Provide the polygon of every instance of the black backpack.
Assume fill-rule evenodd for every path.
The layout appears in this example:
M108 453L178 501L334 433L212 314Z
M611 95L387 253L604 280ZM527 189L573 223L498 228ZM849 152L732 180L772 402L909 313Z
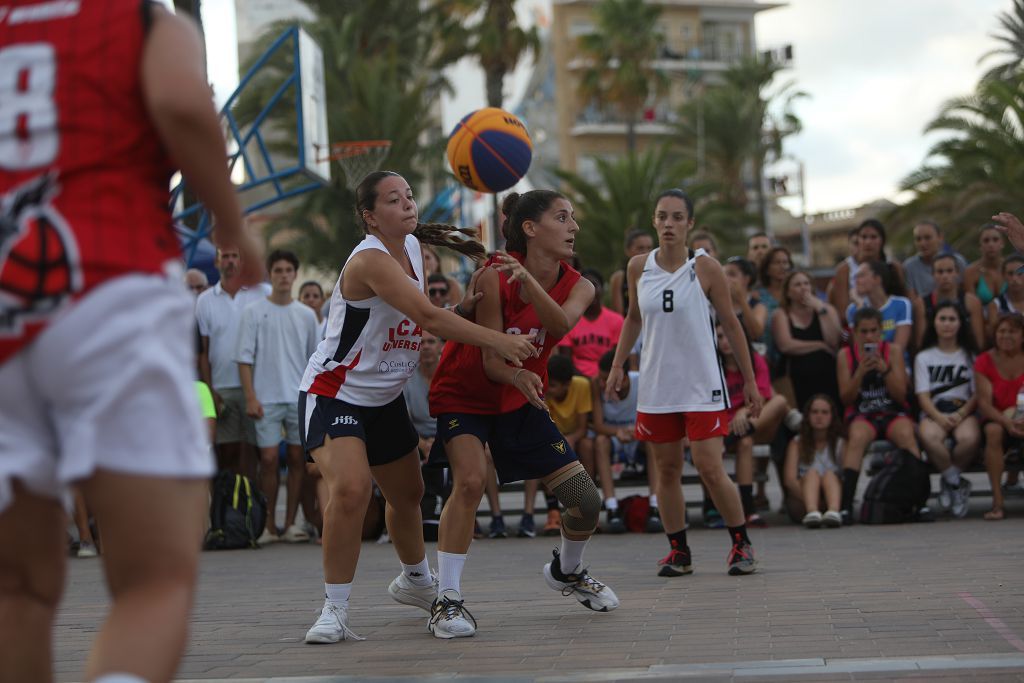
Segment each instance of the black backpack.
M204 549L211 550L249 548L258 548L257 540L261 534L267 520L267 504L265 496L244 476L226 470L218 473L213 482L210 512L210 527L204 541Z
M888 452L883 458L881 469L875 474L864 493L864 497L860 510L860 522L866 524L889 524L909 522L914 520L918 510L926 505L930 492L929 468L926 464L906 450L899 449Z

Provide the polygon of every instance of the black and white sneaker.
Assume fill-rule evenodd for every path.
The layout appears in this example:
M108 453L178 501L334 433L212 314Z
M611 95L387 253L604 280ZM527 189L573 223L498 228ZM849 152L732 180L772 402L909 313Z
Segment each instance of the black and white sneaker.
M564 596L573 596L586 607L595 611L606 612L616 609L619 605L619 600L611 588L589 575L588 571L585 567L576 573L563 574L560 565L559 552L556 548L553 552L553 560L543 566L543 574L548 585L554 590L560 591Z
M646 524L646 533L664 533L664 527L660 515L659 509L656 507L651 507L649 513Z

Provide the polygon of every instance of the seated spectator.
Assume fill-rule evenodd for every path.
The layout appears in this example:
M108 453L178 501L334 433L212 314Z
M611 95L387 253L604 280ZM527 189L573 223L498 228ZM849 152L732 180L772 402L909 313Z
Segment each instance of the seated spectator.
M971 483L959 474L971 464L980 443L980 429L974 414L977 403L974 387L974 359L976 352L973 336L963 321L959 305L952 301L942 301L934 308L922 346L915 359L915 388L921 412L919 430L924 450L929 460L941 472L939 502L943 510L951 510L955 517L962 518L967 514ZM955 444L951 453L945 442L951 436Z
M789 444L785 466L784 485L802 501L805 512L801 522L809 528L842 526L842 518L840 512L841 499L840 464L843 458L844 444L842 437L842 424L836 405L829 396L819 394L811 397L803 407L804 416L799 435ZM821 515L821 498L824 494L826 513Z
M906 401L908 380L901 346L882 339L882 314L874 308L861 308L854 314L852 344L841 351L837 359L837 374L841 399L846 408L848 439L843 456L843 485L841 511L845 523L853 523L852 509L864 454L871 442L877 439L887 439L897 447L905 449L920 457L914 433L914 426Z
M1017 273L1024 265L1024 255L1018 254L1012 254L1003 260L1002 267L1004 282L1003 292L994 298L988 307L989 339L994 338L994 329L999 320L1001 314L1024 313L1024 273Z
M911 301L904 296L890 296L889 283L889 268L883 261L872 260L861 263L855 275L855 286L857 295L861 298L863 304L851 303L845 312L847 322L852 329L855 313L860 309L869 307L880 312L882 319L882 340L898 345L902 350L907 350L910 342L913 323Z
M779 351L792 384L797 406L803 406L815 394L824 394L838 404L839 396L835 367L835 357L841 341L842 329L838 314L831 305L823 302L815 297L809 276L804 271L792 271L785 280L780 305L772 316L771 328L776 347Z
M592 477L597 476L604 498L604 507L607 511L607 529L614 534L627 530L615 492L611 466L613 457L622 462L636 462L638 443L635 438L639 372L625 371L621 388L611 400L605 398L608 374L611 370L615 352L614 348L604 354L599 361L599 373L591 384L591 424L594 441L593 455L591 462L581 460ZM647 530L651 533L662 531L654 486L656 479L650 468L654 463L652 458L647 461L647 474L651 490Z
M598 372L598 361L608 350L614 348L623 326L623 316L601 305L604 286L603 278L598 271L591 269L584 269L581 274L595 286L595 293L593 301L583 314L577 323L562 340L557 347L558 352L569 357L578 371L588 378L594 378Z
M982 420L985 439L985 463L992 489L992 509L983 516L987 520L1001 520L1005 517L1001 482L1004 466L1004 454L1012 443L1019 444L1024 437L1024 417L1017 413L1018 398L1024 386L1024 318L1019 314L1002 314L998 319L995 326L994 347L978 356L974 366L979 412Z
M972 336L975 349L987 348L983 309L980 301L975 295L965 291L961 285L960 271L957 262L952 255L942 254L935 257L932 263L932 270L934 286L931 292L914 300L913 305L913 317L915 325L915 347L920 350L927 330L931 325L936 307L940 302L947 301L954 302L958 308L959 317L964 327Z
M757 232L750 236L747 241L747 250L745 259L753 265L756 271L764 257L772 247L773 243L770 237L765 232Z
M432 273L427 276L427 294L432 304L438 307L444 307L449 304L451 289L448 279L445 275L438 273Z
M432 302L442 307L446 305L454 306L461 301L463 295L461 286L457 280L444 274L441 269L440 259L436 251L429 245L423 244L421 247L423 253L424 267L424 271L427 275L429 284L431 275L440 275L448 287L448 293L444 300L431 299Z
M766 308L766 321L771 319L782 298L785 280L792 268L792 259L788 250L783 247L774 247L768 251L761 263L759 270L759 285L756 290L756 295ZM751 340L760 343L765 347L765 358L768 362L773 378L780 376L777 367L779 358L772 331L766 322L764 334L758 339Z
M768 368L764 358L749 348L759 391L765 402L758 418L751 418L746 407L743 389L744 381L727 336L720 325L716 325L719 358L725 373L726 386L729 397L729 434L724 441L726 451L736 453L735 479L738 486L747 526L764 527L766 523L756 510L753 492L753 449L755 442L766 443L772 439L790 408L783 396L773 394Z
M860 264L875 260L883 262L886 271L887 291L893 295L905 296L905 279L901 263L888 261L885 253L886 233L883 224L876 219L867 219L858 226L855 236L856 242L851 237L851 256L837 266L830 302L841 313L845 313L850 303L857 303L859 307L864 304L856 290L855 283L855 276Z
M755 268L753 263L740 257L730 257L723 268L726 277L729 283L733 309L750 340L760 340L764 335L768 317L768 309L752 292L757 276ZM758 343L758 352L763 354L765 350L762 344Z
M633 228L626 233L624 246L625 258L625 265L610 276L608 283L610 294L610 308L621 315L625 315L629 306L628 285L625 277L626 266L631 258L638 255L650 253L654 247L654 239L648 230Z
M964 286L967 291L975 293L983 306L986 306L997 296L1005 291L1006 284L1002 274L1002 264L1005 242L1002 234L995 224L990 223L983 226L979 235L980 258L968 266L964 274Z

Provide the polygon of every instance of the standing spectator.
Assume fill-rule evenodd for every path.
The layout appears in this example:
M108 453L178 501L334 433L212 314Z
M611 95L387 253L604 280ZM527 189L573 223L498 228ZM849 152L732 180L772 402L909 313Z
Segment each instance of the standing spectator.
M740 257L730 257L723 268L726 277L729 284L734 313L740 321L749 339L754 340L761 340L765 334L765 327L768 321L768 308L751 291L755 285L757 276L755 267L752 262ZM765 350L764 345L758 342L758 352L763 354Z
M993 299L989 306L988 319L992 333L1001 314L1016 313L1024 313L1024 257L1020 254L1012 254L1003 260L1002 270L1004 281L1004 291Z
M598 373L598 361L606 352L614 347L619 337L623 322L623 316L601 305L604 283L600 273L592 269L584 269L580 274L594 284L595 290L594 300L584 312L580 320L559 344L558 350L569 357L576 369L588 378L594 378Z
M838 311L842 312L848 304L853 283L853 276L859 264L858 257L858 234L859 228L854 228L848 231L848 256L837 266L836 273L829 281L826 291L826 300ZM839 307L837 286L842 288L846 293L845 303L842 308ZM845 271L841 280L838 273L841 267Z
M912 293L919 297L925 297L932 293L935 286L932 272L934 261L940 254L953 258L958 274L963 272L967 266L966 260L959 254L954 252L947 252L942 233L937 223L929 220L919 222L913 229L913 237L917 253L903 261L903 266L908 294Z
M755 269L759 268L762 261L772 247L772 241L770 237L763 232L756 232L748 238L747 245L746 260L752 263Z
M217 249L217 267L220 273L220 281L200 295L196 303L196 314L201 340L199 363L200 378L211 388L218 414L216 441L219 467L239 471L255 479L256 457L251 454L251 448L256 442L254 425L247 415L245 397L242 390L235 354L242 310L250 303L263 300L270 294L270 288L262 283L251 287L243 285L241 275L246 266L238 249L232 246L222 246Z
M839 478L844 446L841 421L835 404L829 396L819 394L814 396L803 406L804 418L799 435L790 443L787 452L784 481L787 488L799 490L805 512L801 522L808 528L817 528L823 525L834 528L842 525L840 510L842 485ZM826 511L823 516L820 510L821 494L825 497Z
M716 241L710 231L703 228L696 231L691 235L689 244L690 248L693 252L703 248L707 254L717 261L719 260L719 254Z
M903 350L899 345L883 340L881 313L874 308L860 308L853 317L853 336L850 346L844 348L837 358L838 384L842 401L846 408L848 442L843 459L843 478L842 515L845 523L853 523L852 509L864 454L869 444L876 439L887 439L897 447L905 449L920 457L914 433L914 427L906 401L908 380L903 358Z
M941 473L939 501L941 507L959 518L967 514L971 483L959 474L970 465L980 444L980 430L974 414L977 405L973 368L976 352L973 337L963 319L958 304L945 300L936 306L930 319L923 343L915 359L915 387L921 412L919 430L924 449L929 459ZM951 436L955 444L951 453L945 442Z
M440 273L430 273L427 278L427 294L432 304L439 307L445 307L450 304L451 292L451 286L447 277Z
M1005 453L1012 440L1019 444L1024 437L1024 416L1017 414L1016 407L1024 382L1024 318L1019 314L1000 314L995 327L994 347L978 356L974 366L979 412L982 419L985 439L985 463L992 490L992 509L983 516L987 520L1000 520L1004 519L1003 494L1001 487Z
M953 256L948 254L940 254L932 260L932 269L935 286L930 294L916 298L913 302L913 311L915 347L920 349L927 329L934 315L936 306L943 301L953 302L958 306L960 319L967 330L973 337L975 350L986 348L985 315L980 300L961 286L961 273Z
M191 268L186 271L184 279L186 287L192 292L193 296L197 297L205 291L209 286L208 278L203 271L195 268Z
M627 282L625 276L626 270L625 265L620 269L614 272L609 279L608 285L610 290L611 300L610 308L621 315L625 315L629 303ZM654 239L647 230L635 228L628 231L625 238L624 249L627 265L630 258L637 255L649 253L654 247Z
M890 271L886 264L876 259L860 263L855 278L856 290L862 304L850 303L846 311L846 319L851 328L857 311L863 308L872 308L882 315L882 337L885 341L899 345L904 350L908 348L913 327L912 308L910 300L902 296L894 296L890 294L888 278Z
M979 237L980 258L968 266L964 273L964 286L967 291L975 293L980 300L983 306L987 306L994 298L1005 291L1006 283L1003 277L1002 265L1005 242L999 227L993 222L982 227Z
M789 251L783 247L774 247L768 251L761 263L759 271L759 277L760 285L756 291L758 298L766 307L766 320L770 320L782 298L783 286L787 276L792 269L792 259ZM771 330L766 324L763 336L759 340L765 347L765 357L769 364L773 378L778 376L778 366L779 357Z
M445 497L444 492L445 470L441 467L430 467L427 461L436 435L436 420L430 417L428 395L430 383L439 362L441 342L435 335L426 330L422 330L420 339L418 363L415 370L403 387L403 393L411 422L419 438L418 445L424 483L424 496L422 505L424 532L424 539L436 541L439 524L440 514Z
M257 542L262 545L280 541L276 524L276 505L279 486L279 447L283 431L287 449L286 512L283 539L288 542L308 541L308 534L295 523L305 471L295 399L307 362L320 340L315 315L309 307L293 299L292 290L300 262L292 252L277 250L268 255L267 263L272 289L270 296L249 304L242 313L235 355L246 404L246 413L254 422L260 457L260 483L267 502L266 527Z
M444 274L441 269L440 259L434 248L428 245L423 245L423 253L424 269L430 282L431 276L440 276L448 286L448 291L444 299L439 305L453 307L461 301L462 297L462 288L457 280ZM432 302L436 303L433 299Z
M887 288L890 293L903 296L905 288L903 271L900 263L888 261L884 251L886 240L886 231L881 222L875 219L867 219L861 223L856 232L856 253L839 264L836 270L831 302L838 312L845 312L851 302L862 304L861 297L856 294L855 278L859 265L869 261L876 260L883 262L887 270Z
M773 337L785 364L787 375L791 378L797 406L804 406L815 394L824 394L838 404L839 396L835 365L835 356L840 345L842 331L838 314L832 306L814 297L810 277L804 271L793 271L786 278L780 305L773 315L772 320Z
M300 286L298 300L312 309L316 316L318 324L322 323L324 319L322 312L324 301L324 294L322 286L316 281L311 280L305 282Z

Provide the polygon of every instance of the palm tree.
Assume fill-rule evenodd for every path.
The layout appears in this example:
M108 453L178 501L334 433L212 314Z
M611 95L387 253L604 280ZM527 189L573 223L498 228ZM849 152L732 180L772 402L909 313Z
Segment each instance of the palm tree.
M1014 0L1012 10L1002 12L998 16L1000 31L990 34L992 38L996 39L1002 45L989 51L982 56L979 63L994 57L1005 57L1004 61L994 66L982 77L986 80L1007 80L1020 73L1024 62L1024 0Z
M596 30L579 38L580 52L590 62L582 74L579 86L579 96L585 101L594 101L603 108L611 107L625 120L627 153L634 153L636 149L636 126L643 108L651 94L664 92L668 78L652 64L665 40L656 27L662 9L655 4L639 0L602 0L594 9Z

